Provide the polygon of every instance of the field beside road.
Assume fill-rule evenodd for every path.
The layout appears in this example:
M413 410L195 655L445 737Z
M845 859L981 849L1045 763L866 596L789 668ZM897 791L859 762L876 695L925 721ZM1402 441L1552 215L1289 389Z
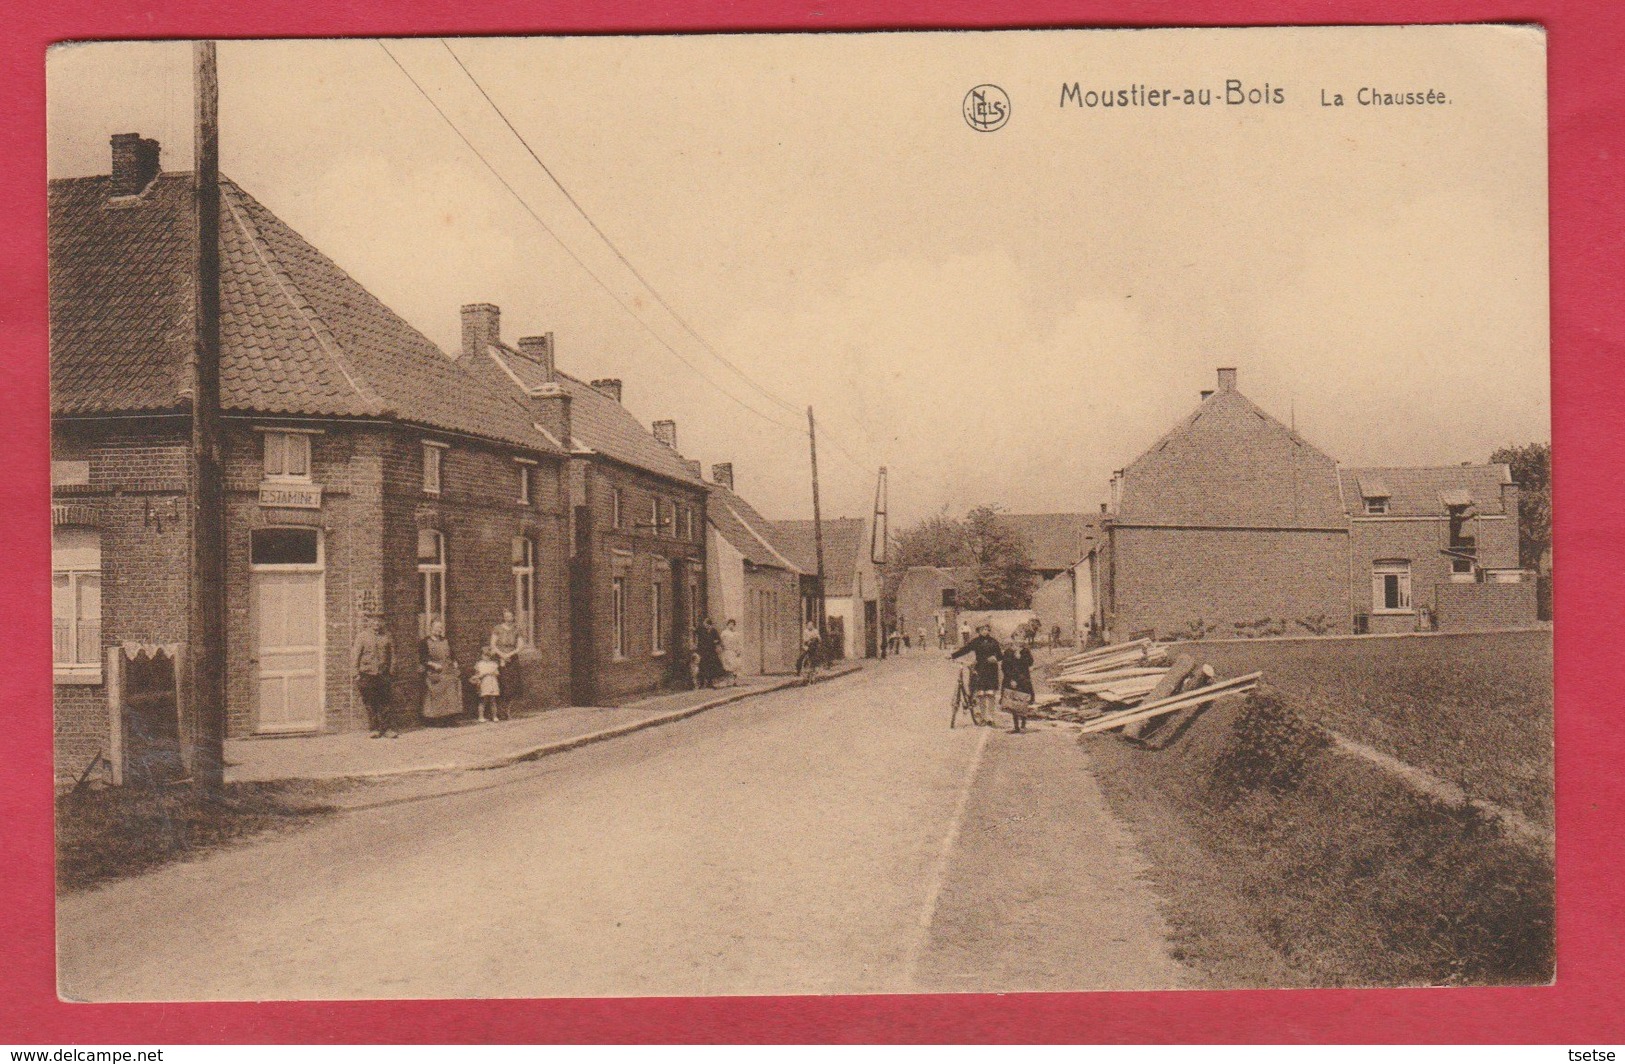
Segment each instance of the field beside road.
M1165 750L1145 749L1106 735L1085 737L1082 747L1115 812L1128 822L1151 863L1150 878L1162 895L1178 955L1216 986L1538 985L1552 978L1554 919L1552 855L1472 807L1441 801L1366 760L1339 751L1325 733L1333 730L1460 785L1468 795L1508 805L1550 826L1552 743L1549 632L1435 638L1213 643L1190 647L1224 676L1262 669L1266 684L1252 697L1219 702Z
M1213 664L1221 676L1263 670L1266 680L1312 721L1424 769L1459 786L1470 795L1514 808L1549 829L1553 822L1553 660L1551 631L1426 636L1422 637L1204 643L1184 647Z

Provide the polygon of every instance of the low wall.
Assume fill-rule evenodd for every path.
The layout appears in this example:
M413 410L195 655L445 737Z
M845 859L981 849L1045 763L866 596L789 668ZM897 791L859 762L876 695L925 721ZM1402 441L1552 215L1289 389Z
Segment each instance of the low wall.
M1435 623L1439 631L1486 631L1532 627L1537 623L1537 588L1533 581L1512 584L1482 583L1440 584L1435 587Z

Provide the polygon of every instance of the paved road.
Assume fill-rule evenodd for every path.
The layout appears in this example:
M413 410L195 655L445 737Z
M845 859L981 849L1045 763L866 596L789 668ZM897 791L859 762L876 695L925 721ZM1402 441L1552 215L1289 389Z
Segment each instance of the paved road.
M1168 987L1185 983L1187 974L1165 953L1165 934L1132 843L1107 814L1084 753L1064 731L1012 734L946 727L945 697L954 668L936 655L887 661L832 683L750 699L681 723L482 776L483 789L397 802L66 899L59 909L60 988L64 998L90 1000L765 994Z

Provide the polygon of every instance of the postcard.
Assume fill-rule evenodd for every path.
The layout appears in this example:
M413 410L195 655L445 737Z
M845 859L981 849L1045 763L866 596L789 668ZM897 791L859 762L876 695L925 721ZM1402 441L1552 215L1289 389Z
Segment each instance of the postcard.
M57 45L48 55L52 579L59 996L73 1002L854 994L1547 984L1554 978L1552 584L1545 36L1538 26L1444 26L110 42Z

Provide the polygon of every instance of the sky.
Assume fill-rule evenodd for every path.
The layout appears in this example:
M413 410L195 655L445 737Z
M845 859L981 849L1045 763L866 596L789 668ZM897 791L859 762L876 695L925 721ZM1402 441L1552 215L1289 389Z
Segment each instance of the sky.
M1051 31L420 40L225 42L219 47L222 170L446 351L457 351L462 303L498 303L507 341L552 330L561 368L581 378L621 377L626 405L645 422L675 418L682 452L705 463L732 461L739 490L771 518L811 516L805 407L816 408L824 515L867 515L879 465L888 466L891 527L989 502L1011 512L1096 510L1111 476L1192 409L1220 366L1236 366L1242 391L1348 466L1483 462L1498 445L1550 440L1544 45L1539 31L1492 26L1312 30ZM191 167L191 55L184 42L61 45L48 55L48 165L51 178L107 173L109 135L135 131L161 140L166 170ZM1118 108L1061 106L1063 84L1101 92L1143 85L1223 91L1228 80L1283 94L1282 103ZM961 114L967 89L998 84L1012 104L1005 127L980 133ZM593 222L585 221L457 66L455 53ZM1360 88L1444 93L1445 105L1360 106ZM403 65L520 197L507 189L403 74ZM658 294L658 300L594 231L594 223Z

